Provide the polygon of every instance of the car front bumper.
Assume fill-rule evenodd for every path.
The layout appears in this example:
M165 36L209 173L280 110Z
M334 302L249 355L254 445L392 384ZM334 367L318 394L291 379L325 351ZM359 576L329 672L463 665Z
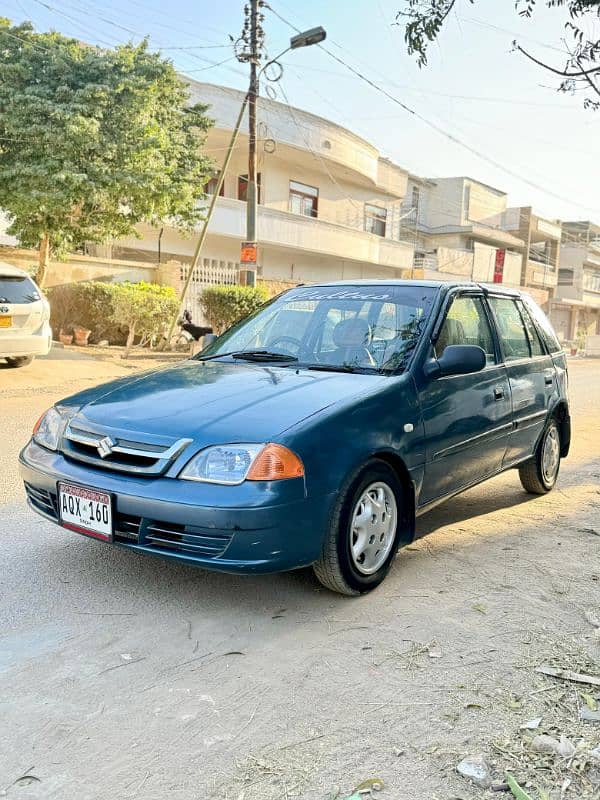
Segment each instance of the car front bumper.
M237 486L219 486L169 478L139 478L91 468L64 458L60 453L50 452L31 441L20 453L20 468L30 507L45 518L59 524L57 493L57 482L62 481L107 492L113 497L114 544L133 550L199 566L211 570L235 573L263 573L283 571L309 565L319 557L334 495L306 498L303 478L272 482L246 482Z
M48 354L51 348L52 342L52 331L48 323L44 323L37 331L30 333L24 333L17 328L13 329L4 329L0 331L0 358L22 357L33 356L43 356Z

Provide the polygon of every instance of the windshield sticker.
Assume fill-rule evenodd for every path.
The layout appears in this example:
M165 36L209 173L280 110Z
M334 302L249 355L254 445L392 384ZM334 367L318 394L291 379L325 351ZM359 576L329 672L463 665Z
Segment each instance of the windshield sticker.
M390 293L381 293L365 292L358 290L340 290L309 289L305 290L299 290L295 297L307 300L335 300L342 299L367 301L376 300L389 300L393 299L394 295Z

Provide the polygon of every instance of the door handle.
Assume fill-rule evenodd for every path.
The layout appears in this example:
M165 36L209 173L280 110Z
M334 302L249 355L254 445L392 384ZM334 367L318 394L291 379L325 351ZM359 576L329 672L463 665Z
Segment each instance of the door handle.
M504 389L500 387L496 387L494 390L494 398L495 400L499 400L503 398L504 396Z
M553 381L553 377L550 375L545 375L545 385L552 385Z

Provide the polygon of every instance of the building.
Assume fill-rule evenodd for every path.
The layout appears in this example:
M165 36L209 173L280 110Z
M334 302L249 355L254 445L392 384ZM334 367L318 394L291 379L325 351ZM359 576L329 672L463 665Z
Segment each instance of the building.
M402 240L401 209L405 199L408 172L382 156L372 144L335 123L263 97L258 104L258 132L259 144L258 276L275 281L299 282L359 278L395 278L408 276L413 268L414 243ZM198 271L198 285L217 279L229 283L239 269L240 245L245 238L248 136L246 123L242 128L209 228ZM209 84L191 82L192 101L207 103L215 124L208 135L206 150L221 164L245 94L239 91ZM169 227L162 230L140 227L141 239L121 240L110 248L112 257L147 260L175 260L189 265L196 243ZM206 188L210 194L216 184L216 178Z
M423 269L425 278L448 280L465 279L516 286L520 286L524 241L502 225L507 206L506 193L466 176L446 178L423 179L410 174L408 182L407 199L404 209L404 239L412 229L415 248L415 266Z
M548 220L534 213L531 207L516 207L507 209L502 220L502 226L524 242L524 248L522 252L521 285L527 288L541 306L549 311L549 302L554 295L558 280L561 244L561 222L556 220Z
M586 336L600 334L600 225L587 221L563 222L560 250L560 265L556 295L552 301L550 315L559 337L582 348Z

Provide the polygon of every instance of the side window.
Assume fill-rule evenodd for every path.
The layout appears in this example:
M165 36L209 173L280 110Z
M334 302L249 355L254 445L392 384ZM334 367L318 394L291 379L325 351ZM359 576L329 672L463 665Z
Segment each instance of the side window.
M506 361L516 360L530 357L529 340L518 308L514 300L510 298L490 297L489 301L497 321L499 334Z
M435 345L435 352L436 358L441 357L446 346L465 344L476 345L482 348L486 354L488 364L493 364L496 360L491 329L481 298L467 295L455 297L448 312Z
M531 348L531 352L532 356L537 356L544 355L544 349L536 328L527 310L522 302L518 300L518 306L527 331Z
M548 319L544 313L534 301L525 297L525 303L528 310L532 317L535 321L545 341L549 351L552 353L560 352L562 348Z

